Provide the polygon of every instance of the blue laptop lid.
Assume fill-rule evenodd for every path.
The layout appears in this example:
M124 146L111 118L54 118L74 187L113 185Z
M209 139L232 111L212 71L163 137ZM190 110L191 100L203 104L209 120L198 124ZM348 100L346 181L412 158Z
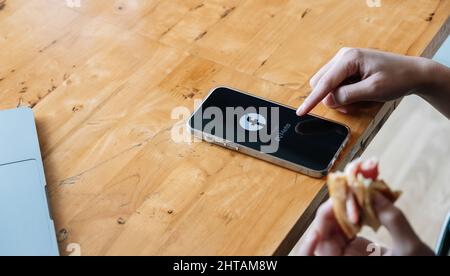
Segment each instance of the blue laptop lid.
M53 256L59 254L53 221L50 214L46 193L46 184L43 165L40 152L39 143L32 110L27 108L20 108L15 110L0 111L0 255L48 255Z

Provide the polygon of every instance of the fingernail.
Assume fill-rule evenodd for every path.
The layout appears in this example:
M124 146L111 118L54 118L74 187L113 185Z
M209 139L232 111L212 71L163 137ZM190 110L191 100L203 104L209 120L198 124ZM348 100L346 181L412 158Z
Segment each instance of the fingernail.
M341 113L346 114L348 114L348 110L345 108L337 108L336 110Z
M303 105L299 107L296 113L298 116L303 116L304 114L304 109Z

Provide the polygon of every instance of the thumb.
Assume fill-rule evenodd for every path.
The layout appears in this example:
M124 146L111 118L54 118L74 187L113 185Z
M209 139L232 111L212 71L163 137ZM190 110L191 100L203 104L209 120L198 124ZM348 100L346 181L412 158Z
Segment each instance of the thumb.
M365 101L369 101L374 99L373 94L373 80L370 78L368 78L352 84L350 84L341 86L334 91L333 97L324 102L328 107L332 108L336 108L348 105L353 103Z
M381 194L382 193L375 192L373 196L373 205L375 210L382 225L385 226L390 233L394 244L394 253L401 255L410 255L415 251L417 247L422 245L422 243L405 217L401 210L394 206L395 205Z
M320 240L319 235L316 231L312 230L311 231L311 232L307 234L305 239L301 244L298 253L299 256L314 256L315 251L317 246L318 245Z

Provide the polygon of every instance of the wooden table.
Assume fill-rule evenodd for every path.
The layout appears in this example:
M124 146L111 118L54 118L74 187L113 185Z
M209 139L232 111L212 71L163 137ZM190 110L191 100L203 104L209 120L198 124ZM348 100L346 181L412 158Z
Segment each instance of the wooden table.
M171 116L174 107L185 107L192 111L195 99L202 99L211 87L222 85L234 87L295 107L310 93L309 78L343 46L368 47L410 55L431 56L449 33L450 0L381 0L381 7L369 7L364 0L331 1L283 0L80 0L81 7L70 7L65 0L7 0L0 3L0 109L31 105L35 111L56 227L59 234L61 254L67 254L68 244L80 244L82 255L177 255L258 255L287 254L306 228L317 206L326 196L325 181L315 179L205 143L173 143L170 130L181 121ZM339 168L361 152L395 107L396 103L367 107L359 115L345 116L320 106L313 112L349 125L352 130L352 141L337 164Z

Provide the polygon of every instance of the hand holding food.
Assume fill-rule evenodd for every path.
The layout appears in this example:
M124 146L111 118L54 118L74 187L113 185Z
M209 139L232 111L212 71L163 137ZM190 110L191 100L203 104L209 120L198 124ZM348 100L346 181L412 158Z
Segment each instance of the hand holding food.
M333 173L329 177L330 199L320 207L313 223L301 242L298 254L308 256L366 256L374 254L373 248L378 248L377 254L384 255L409 256L414 255L433 255L433 251L424 244L416 234L403 213L393 203L399 198L400 193L391 191L384 181L378 179L378 162L374 160L363 162L357 160L348 165L344 172ZM378 247L369 240L357 236L363 225L368 225L376 230L382 225L388 230L392 238L392 249Z
M364 162L357 160L349 164L346 168L344 172L331 173L328 177L328 185L330 194L333 204L333 208L337 221L348 238L352 239L359 233L363 225L367 225L377 231L381 225L379 220L373 208L373 196L378 192L393 203L400 197L401 193L392 191L383 180L379 180L378 162L374 159Z

